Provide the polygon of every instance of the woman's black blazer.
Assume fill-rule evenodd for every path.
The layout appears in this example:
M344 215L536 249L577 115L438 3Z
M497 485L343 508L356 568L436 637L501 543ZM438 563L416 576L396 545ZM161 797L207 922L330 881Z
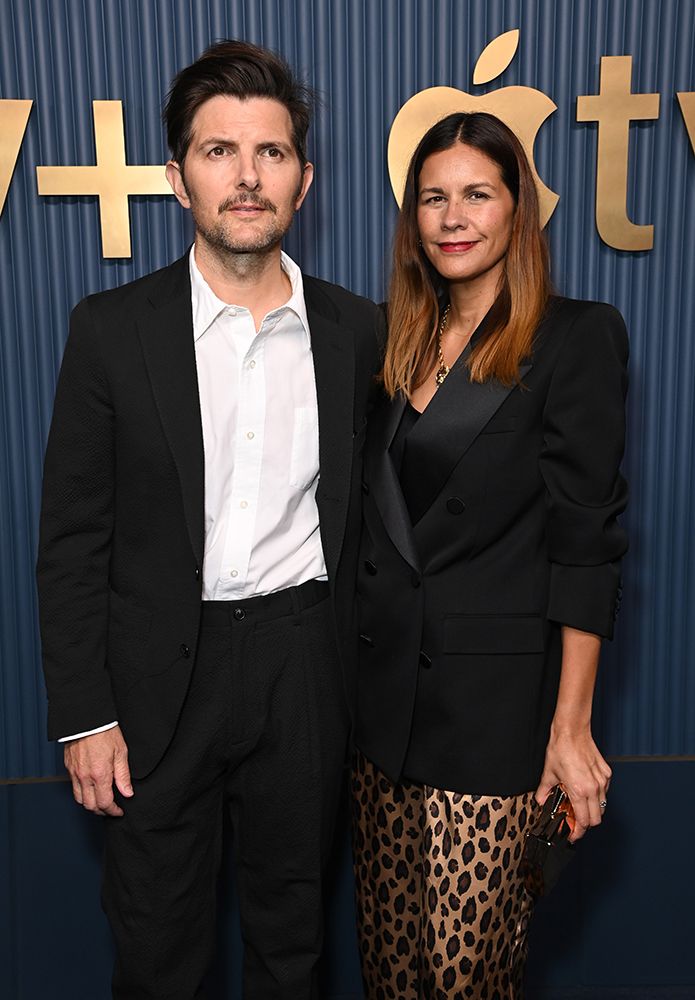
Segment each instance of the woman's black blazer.
M365 450L364 523L358 581L361 629L356 743L392 781L403 777L450 790L481 794L517 794L537 787L557 694L561 660L561 624L610 638L618 601L621 557L627 549L626 536L616 519L626 504L626 485L618 470L623 450L628 340L621 314L607 304L553 298L535 337L532 357L521 369L521 383L509 389L496 382L471 384L465 364L456 365L408 436L407 479L401 488L389 449L402 416L404 400L384 401L371 418Z

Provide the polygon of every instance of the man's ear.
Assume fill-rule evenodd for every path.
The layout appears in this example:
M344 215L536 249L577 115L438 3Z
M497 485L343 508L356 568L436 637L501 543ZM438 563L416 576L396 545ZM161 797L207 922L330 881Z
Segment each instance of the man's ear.
M314 167L312 163L307 162L304 166L303 170L301 183L295 204L295 211L300 208L313 181L314 173Z
M190 200L187 193L184 181L182 170L179 164L173 160L169 160L165 168L167 179L179 203L186 209L190 208Z

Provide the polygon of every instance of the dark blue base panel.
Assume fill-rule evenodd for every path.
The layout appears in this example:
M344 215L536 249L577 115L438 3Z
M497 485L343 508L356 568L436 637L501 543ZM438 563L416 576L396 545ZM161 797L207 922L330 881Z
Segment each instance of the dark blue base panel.
M531 935L527 1000L695 1000L695 868L692 846L695 823L695 763L690 762L616 763L605 823L580 846L560 885L538 906ZM112 951L109 929L99 905L101 819L88 816L72 803L69 785L61 782L0 786L0 996L12 1000L108 1000ZM336 851L328 897L328 930L322 979L324 1000L361 1000L346 819ZM222 873L218 957L211 975L211 997L241 1000L241 946L231 868Z

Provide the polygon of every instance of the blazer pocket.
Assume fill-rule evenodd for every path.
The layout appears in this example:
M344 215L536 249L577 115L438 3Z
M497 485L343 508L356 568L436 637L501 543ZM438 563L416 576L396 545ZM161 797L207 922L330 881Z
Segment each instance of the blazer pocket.
M540 616L514 615L480 615L452 615L444 617L443 652L451 654L526 654L541 653L544 649L543 620Z

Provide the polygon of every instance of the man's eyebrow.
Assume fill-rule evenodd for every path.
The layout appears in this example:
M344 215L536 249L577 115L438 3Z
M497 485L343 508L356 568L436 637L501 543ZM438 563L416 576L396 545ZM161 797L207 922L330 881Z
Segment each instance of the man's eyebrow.
M197 147L202 149L206 146L234 146L238 145L237 140L229 137L211 135L200 139L197 144ZM287 151L292 151L294 147L290 142L280 139L266 139L256 143L256 149L263 149L271 147L275 147Z

